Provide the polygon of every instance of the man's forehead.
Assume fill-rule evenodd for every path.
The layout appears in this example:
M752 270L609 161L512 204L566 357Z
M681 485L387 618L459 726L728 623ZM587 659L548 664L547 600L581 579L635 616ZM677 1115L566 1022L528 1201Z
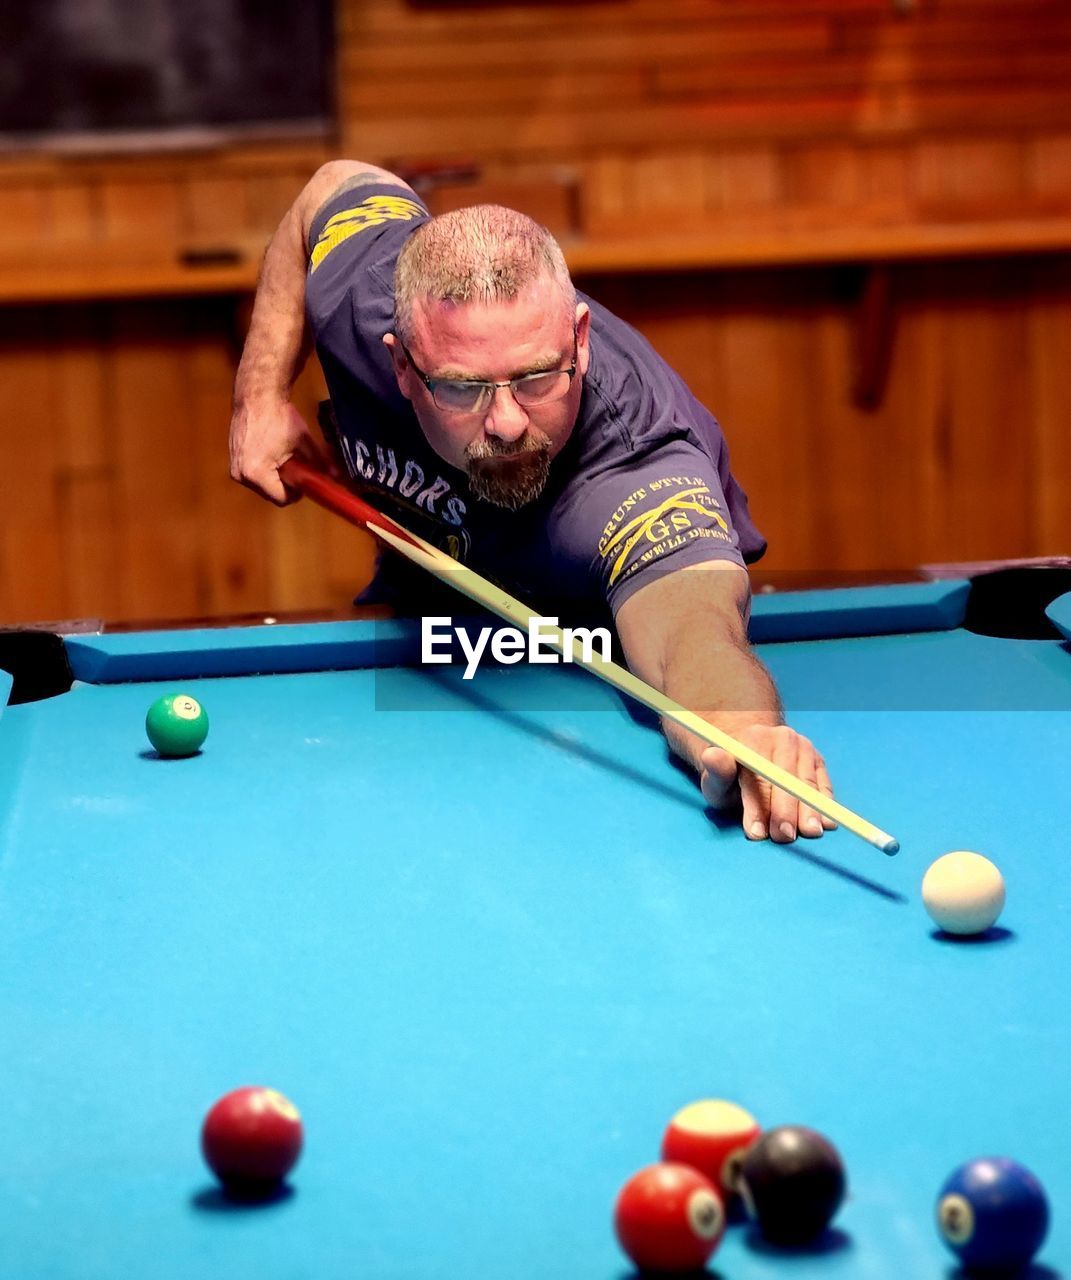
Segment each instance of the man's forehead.
M514 342L555 348L572 339L573 315L560 290L554 287L548 290L539 282L510 300L463 302L425 298L414 299L413 312L414 336L422 346L473 345L478 348L493 349Z
M509 311L528 306L537 307L542 310L568 309L565 293L556 279L547 273L531 281L511 296L496 298L435 297L418 294L413 298L413 311L426 314L430 318L447 318L477 313L483 310L496 310Z

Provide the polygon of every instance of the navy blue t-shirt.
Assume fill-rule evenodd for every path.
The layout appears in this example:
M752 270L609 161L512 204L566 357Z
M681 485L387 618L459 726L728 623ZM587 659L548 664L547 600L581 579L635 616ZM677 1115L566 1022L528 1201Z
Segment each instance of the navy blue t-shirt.
M503 509L472 495L466 474L443 461L428 445L408 400L400 393L382 336L393 329L393 272L404 240L430 215L410 190L396 186L375 185L347 190L320 210L313 226L305 305L331 396L337 449L351 478L388 514L513 593L538 612L559 614L566 623L612 611L658 574L715 559L744 564L760 557L767 545L750 520L746 496L731 474L726 442L716 421L639 333L584 294L577 295L591 307L590 364L584 379L578 420L567 443L554 460L544 493L517 512Z

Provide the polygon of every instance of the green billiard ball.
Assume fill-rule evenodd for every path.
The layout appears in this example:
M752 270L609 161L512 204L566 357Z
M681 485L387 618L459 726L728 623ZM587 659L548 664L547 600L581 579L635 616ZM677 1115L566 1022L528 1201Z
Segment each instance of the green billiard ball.
M161 697L152 704L146 716L146 732L152 745L161 756L178 757L194 755L198 751L206 739L208 731L208 718L204 709L196 699L186 694L178 693Z

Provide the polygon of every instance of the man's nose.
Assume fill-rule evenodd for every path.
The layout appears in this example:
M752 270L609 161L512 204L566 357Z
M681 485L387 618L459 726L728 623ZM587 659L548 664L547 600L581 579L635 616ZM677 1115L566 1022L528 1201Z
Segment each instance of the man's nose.
M517 401L510 386L497 386L490 406L485 416L484 427L487 434L511 443L519 439L527 428L529 420L526 411Z

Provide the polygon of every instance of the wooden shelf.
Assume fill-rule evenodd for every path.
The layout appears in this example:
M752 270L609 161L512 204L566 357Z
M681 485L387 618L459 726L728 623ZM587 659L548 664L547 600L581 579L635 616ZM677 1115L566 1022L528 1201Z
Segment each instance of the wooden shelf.
M97 301L147 297L246 294L255 289L260 262L266 242L244 244L227 240L213 245L193 245L165 254L158 247L127 243L50 246L37 245L18 256L8 247L0 256L0 304L20 304Z
M669 238L578 240L562 244L571 269L576 275L645 273L854 262L862 263L1054 253L1071 250L1071 216L1010 221L942 223L782 230L717 229Z
M671 237L562 239L570 269L578 275L634 274L855 262L867 263L1071 252L1071 215L1035 219L796 229L726 227ZM255 289L264 243L223 240L216 244L189 245L167 255L158 246L129 244L33 246L20 253L7 247L0 256L0 304L60 303L147 297L247 294Z

